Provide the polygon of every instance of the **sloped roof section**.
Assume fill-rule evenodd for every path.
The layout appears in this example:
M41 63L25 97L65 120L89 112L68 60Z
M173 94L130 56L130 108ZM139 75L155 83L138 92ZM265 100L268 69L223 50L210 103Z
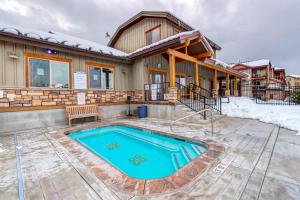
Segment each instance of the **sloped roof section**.
M271 61L268 59L261 59L257 60L251 61L236 63L233 63L229 66L233 67L238 65L242 65L250 67L255 67L266 66L271 65Z
M133 52L129 53L129 57L134 57L137 55L144 54L152 50L162 48L164 44L168 43L169 45L173 44L177 44L181 42L182 40L191 39L201 36L201 35L200 31L196 30L194 30L192 31L182 32L172 36L166 38L151 44L144 47L140 48ZM208 50L213 51L209 44L204 42L205 45ZM206 40L205 37L204 40Z
M9 34L22 37L24 38L28 38L45 42L62 45L67 47L71 47L82 50L99 53L99 54L112 56L119 57L124 57L124 58L128 56L128 54L119 50L91 41L76 37L57 32L53 31L46 32L42 32L37 30L19 27L13 26L1 25L0 23L0 35L1 33L5 34Z
M159 11L141 11L141 12L131 18L119 26L112 37L108 44L108 46L112 47L116 42L124 30L125 30L134 24L142 20L147 17L158 18L164 18L168 20L178 26L183 28L186 31L193 31L194 29L186 23L173 14L169 13L171 12ZM221 47L214 42L208 38L206 38L210 45L217 50L221 50Z

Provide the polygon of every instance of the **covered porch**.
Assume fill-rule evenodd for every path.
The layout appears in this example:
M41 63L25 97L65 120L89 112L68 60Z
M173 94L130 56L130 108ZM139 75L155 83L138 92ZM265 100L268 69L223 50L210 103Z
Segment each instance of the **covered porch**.
M180 87L186 87L195 92L206 91L212 94L212 97L223 96L237 96L240 94L239 89L240 80L244 75L236 71L229 68L227 64L215 59L215 52L206 39L201 33L196 31L185 35L178 35L179 42L176 45L159 48L155 51L144 55L145 66L147 66L148 79L145 84L145 96L147 101L167 101L174 102L177 98L177 92ZM152 46L152 48L163 45L164 41L159 44ZM165 43L170 43L170 40L166 40Z

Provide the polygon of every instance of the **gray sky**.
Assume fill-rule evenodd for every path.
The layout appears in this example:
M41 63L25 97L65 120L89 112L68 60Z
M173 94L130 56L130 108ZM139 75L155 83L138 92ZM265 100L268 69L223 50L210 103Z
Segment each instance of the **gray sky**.
M279 67L285 67L288 73L296 74L300 74L300 0L294 0L57 0L56 0L0 0L0 23L14 25L46 31L53 30L95 41L104 44L108 42L105 38L105 32L109 32L112 35L119 25L134 15L143 10L170 11L194 28L199 30L222 47L222 51L218 53L218 58L223 60L228 63L265 58L271 59L272 63Z

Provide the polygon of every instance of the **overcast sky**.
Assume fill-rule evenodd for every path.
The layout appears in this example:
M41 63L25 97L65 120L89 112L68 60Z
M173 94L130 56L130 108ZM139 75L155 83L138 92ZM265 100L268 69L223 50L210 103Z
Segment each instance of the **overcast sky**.
M300 0L143 0L27 0L0 0L0 23L14 25L46 31L53 30L69 34L105 44L109 41L105 38L105 32L109 32L112 35L119 25L142 10L169 11L177 16L194 28L199 30L222 47L222 51L217 54L218 58L223 60L228 63L266 58L271 59L272 63L279 67L285 67L288 73L300 74Z

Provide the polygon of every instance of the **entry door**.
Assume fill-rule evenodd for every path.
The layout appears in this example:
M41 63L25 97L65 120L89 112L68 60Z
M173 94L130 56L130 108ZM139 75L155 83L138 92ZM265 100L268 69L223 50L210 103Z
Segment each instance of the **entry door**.
M150 72L149 79L150 79L149 81L151 85L150 95L151 95L150 99L154 101L159 100L164 100L165 86L165 72L151 71Z

